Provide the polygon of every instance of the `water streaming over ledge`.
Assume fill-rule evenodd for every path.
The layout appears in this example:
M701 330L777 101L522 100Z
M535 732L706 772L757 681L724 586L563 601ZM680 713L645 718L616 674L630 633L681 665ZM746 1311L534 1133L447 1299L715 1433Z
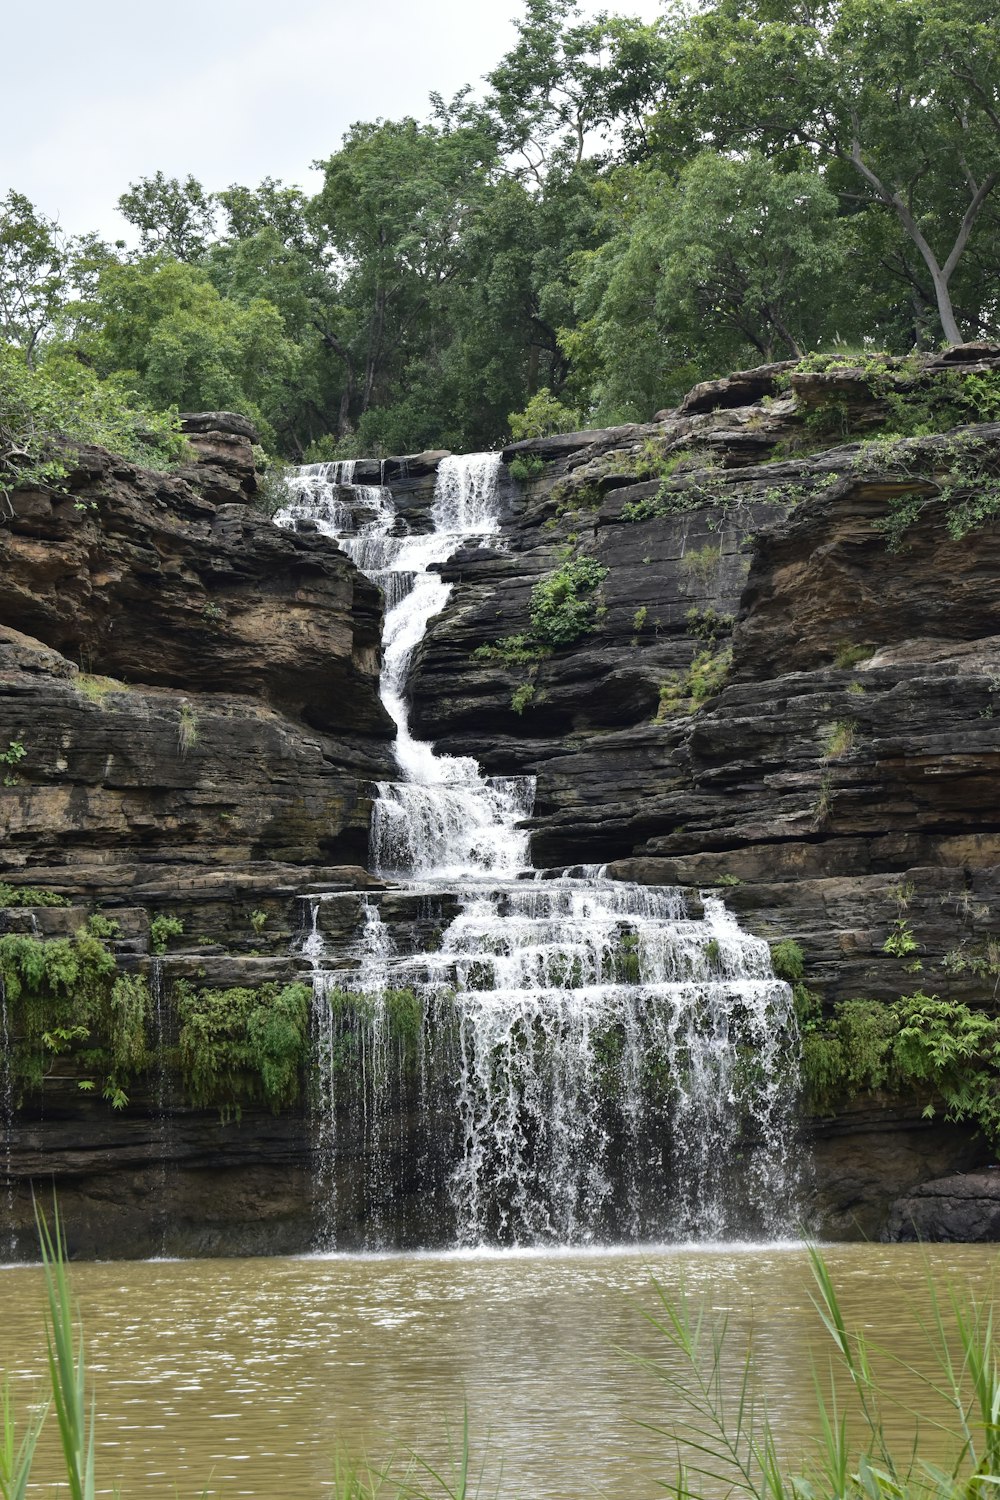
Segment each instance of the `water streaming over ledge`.
M8 1013L5 977L0 973L0 1172L2 1172L7 1224L10 1228L5 1242L0 1242L0 1255L12 1259L16 1249L16 1239L14 1231L14 1180L12 1166L14 1123L14 1083L12 1063L12 1043Z
M533 809L531 777L487 777L474 759L442 755L410 734L406 693L413 652L452 591L435 569L466 543L500 546L499 457L483 453L441 462L426 534L411 534L397 515L389 487L355 485L353 465L315 465L299 471L282 525L309 524L335 540L386 595L381 696L397 727L398 780L378 784L371 833L372 864L403 887L386 894L339 893L311 898L304 951L314 964L314 1025L321 1073L316 1128L322 1245L513 1244L774 1237L798 1226L793 1136L798 1047L790 990L773 976L767 944L744 933L719 899L610 881L597 866L561 872L532 872L523 823Z

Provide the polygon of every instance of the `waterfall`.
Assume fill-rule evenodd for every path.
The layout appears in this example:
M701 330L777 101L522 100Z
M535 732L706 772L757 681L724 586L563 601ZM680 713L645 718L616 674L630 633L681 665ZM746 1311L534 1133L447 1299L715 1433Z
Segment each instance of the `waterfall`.
M353 486L353 475L302 473L297 499L279 523L303 525L308 484L319 530L339 502L350 507L351 524L330 533L386 594L381 698L397 726L398 779L378 783L371 830L371 863L403 884L389 895L311 897L304 952L313 964L319 1081L317 1144L322 1193L321 1238L327 1247L345 1238L372 1248L398 1242L502 1244L775 1237L797 1224L797 1177L791 1144L797 1080L797 1032L789 987L774 978L767 944L743 932L719 898L611 881L596 867L531 874L524 822L532 812L535 785L530 777L488 777L472 758L443 755L411 734L406 696L413 652L452 592L436 570L468 541L500 545L499 459L485 454L445 459L437 474L429 534L409 535L385 486ZM353 941L342 938L349 900L353 902ZM327 492L349 484L349 503Z
M156 1200L158 1207L161 1255L168 1252L168 1236L171 1220L169 1165L173 1155L173 1112L171 1106L170 1083L167 1065L167 1050L169 1043L164 964L161 957L153 956L151 960L150 981L153 1027L155 1039L155 1120L154 1133L157 1168L157 1187Z
M15 1194L13 1166L14 1095L13 1060L13 1044L9 1022L5 979L0 973L0 1130L2 1134L3 1170L7 1225L5 1250L9 1258L13 1258L16 1249L15 1210Z

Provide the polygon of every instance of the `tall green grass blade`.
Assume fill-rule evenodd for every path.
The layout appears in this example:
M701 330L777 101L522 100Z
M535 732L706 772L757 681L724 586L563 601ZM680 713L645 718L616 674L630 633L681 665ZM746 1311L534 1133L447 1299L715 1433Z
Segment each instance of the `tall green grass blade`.
M25 1500L28 1491L36 1446L49 1408L48 1402L41 1411L30 1418L23 1436L18 1441L9 1381L4 1380L0 1393L0 1500Z
M86 1394L86 1372L82 1332L75 1350L72 1300L65 1265L65 1250L57 1207L53 1215L53 1232L41 1212L36 1213L45 1280L48 1308L46 1337L49 1375L69 1493L72 1500L95 1500L94 1419L93 1405L88 1418Z

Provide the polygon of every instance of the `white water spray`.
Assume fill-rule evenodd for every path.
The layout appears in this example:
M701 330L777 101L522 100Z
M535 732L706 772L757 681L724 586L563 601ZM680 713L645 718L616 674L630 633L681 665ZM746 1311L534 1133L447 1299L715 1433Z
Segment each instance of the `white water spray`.
M0 1144L8 1229L5 1250L9 1258L13 1258L16 1248L16 1234L14 1224L15 1197L13 1171L14 1090L13 1067L13 1044L9 1022L5 979L0 973L0 1138Z

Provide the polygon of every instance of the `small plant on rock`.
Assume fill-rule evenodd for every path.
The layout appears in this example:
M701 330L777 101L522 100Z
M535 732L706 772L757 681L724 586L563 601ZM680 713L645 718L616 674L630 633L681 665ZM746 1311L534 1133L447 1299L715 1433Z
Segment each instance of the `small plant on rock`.
M158 914L150 921L150 939L152 952L157 955L163 955L167 950L168 942L173 938L180 937L184 931L184 922L175 916L167 914Z
M695 578L702 588L707 588L716 576L721 556L721 545L708 543L703 546L686 551L681 559L681 566L684 573Z
M535 697L536 686L533 681L527 681L517 687L511 697L511 709L520 716Z
M842 758L853 750L858 726L855 720L843 720L835 723L825 735L822 742L823 758L826 761Z
M23 760L27 753L24 745L20 740L9 741L7 750L0 753L0 767L6 767L2 780L3 785L9 787L18 785L20 781L15 769Z
M512 477L522 483L527 482L541 474L545 467L544 461L540 456L531 454L519 454L509 463L508 468Z
M183 757L190 751L197 742L198 736L198 720L196 711L187 700L182 699L179 708L179 716L177 733L179 754Z

